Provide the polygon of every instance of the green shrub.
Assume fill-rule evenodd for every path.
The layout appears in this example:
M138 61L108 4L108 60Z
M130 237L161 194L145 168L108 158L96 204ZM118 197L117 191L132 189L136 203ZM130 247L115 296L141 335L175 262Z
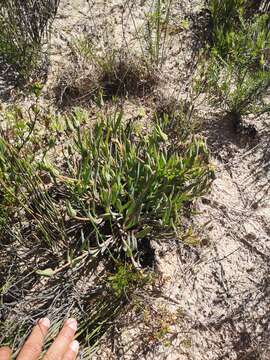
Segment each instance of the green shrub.
M269 110L269 106L266 101L267 91L270 85L269 56L268 52L270 41L270 34L268 29L269 15L265 14L255 15L248 18L244 16L244 11L246 2L242 0L230 0L222 1L212 0L210 8L212 12L213 24L213 45L210 52L210 58L208 70L206 74L209 93L214 104L222 107L230 114L237 123L241 122L241 117L250 113L261 113Z
M245 0L209 0L209 9L211 14L212 36L212 44L218 53L222 58L226 57L227 53L230 49L228 41L231 33L235 31L239 28L240 22L240 16L243 16L244 12L244 6Z
M150 278L149 276L141 274L140 272L136 271L132 265L123 264L119 264L117 267L115 272L108 277L107 282L112 290L114 294L117 298L123 297L128 297L129 293L134 289L138 287L142 287L145 283L149 282Z
M74 236L67 236L67 231L63 216L63 202L60 207L44 190L41 179L34 175L37 170L24 160L17 159L16 152L9 150L5 155L5 161L11 165L23 192L19 198L24 207L28 206L30 215L43 220L38 220L38 228L43 235L39 237L51 245L57 237L64 242L69 238L76 242L76 248L80 242L81 249L95 248L97 253L106 251L120 253L124 252L129 257L137 256L139 251L138 243L159 227L175 229L181 222L181 213L187 205L206 191L211 180L212 170L208 163L208 154L204 141L198 137L181 144L182 153L171 148L168 137L164 132L162 123L155 125L151 133L147 135L138 134L131 123L123 124L122 114L98 122L91 131L83 131L73 118L66 121L71 131L75 134L75 148L69 146L68 155L65 160L67 170L64 174L60 169L43 166L42 169L55 177L55 181L62 182L67 215L78 222ZM30 205L26 198L32 198ZM76 237L79 233L80 241Z
M208 190L213 173L204 139L193 137L183 140L175 137L172 145L166 131L169 120L165 118L153 124L149 132L138 130L138 123L125 122L121 113L100 120L88 130L85 126L85 113L77 109L72 115L65 118L65 125L61 128L70 138L56 164L51 164L40 156L27 155L26 150L31 150L31 139L28 140L29 146L20 151L8 138L0 141L0 184L17 215L10 219L6 233L1 232L0 241L9 245L1 247L0 255L5 261L1 268L0 287L6 287L10 267L14 262L14 254L34 251L37 257L18 264L12 270L12 281L16 283L26 276L30 279L21 289L18 302L31 301L36 296L41 300L39 309L32 310L31 306L18 315L25 320L26 329L30 329L35 314L54 309L56 292L61 309L53 314L55 321L53 325L56 333L60 325L60 319L72 308L72 313L80 322L78 337L84 349L84 358L88 359L93 348L112 325L117 316L123 313L140 288L150 280L147 272L137 268L147 266L144 261L149 255L152 240L163 231L178 236L176 230L181 227L182 219L192 207L193 201ZM23 338L17 336L22 322L13 322L12 309L7 308L7 321L0 323L0 342L14 343L17 349ZM74 286L80 278L84 283L86 278L89 289L80 296ZM45 281L42 290L34 285L40 283L40 277ZM5 307L7 297L3 297L1 309ZM29 291L31 285L31 297L24 297ZM50 127L52 137L55 131ZM23 335L28 335L24 327Z
M171 151L167 134L163 132L161 124L156 124L150 134L144 136L137 133L131 123L124 124L120 113L117 117L109 118L97 123L92 131L82 134L77 127L76 144L79 160L76 164L69 164L70 173L69 177L77 181L70 181L69 190L69 206L74 217L83 218L92 225L96 238L101 247L106 247L109 240L110 248L115 248L118 252L123 250L130 256L137 253L139 247L138 242L154 231L155 227L176 228L181 222L181 214L186 204L190 203L207 190L211 177L211 170L207 162L208 152L202 139L194 139L183 145L184 150L182 154Z
M29 77L32 72L36 69L41 59L41 48L44 41L48 38L50 25L56 14L60 0L49 1L31 0L4 0L1 2L0 15L0 59L12 66L13 70L17 72L19 77L25 80Z

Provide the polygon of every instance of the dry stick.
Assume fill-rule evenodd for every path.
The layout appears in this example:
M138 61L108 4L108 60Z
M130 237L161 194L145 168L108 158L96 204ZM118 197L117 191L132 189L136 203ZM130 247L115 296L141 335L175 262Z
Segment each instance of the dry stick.
M65 264L59 268L55 269L51 274L53 276L67 268L72 265L72 263L77 261L80 260L84 259L87 255L89 255L88 251L87 253L86 251L85 253L77 257L72 260L69 261Z

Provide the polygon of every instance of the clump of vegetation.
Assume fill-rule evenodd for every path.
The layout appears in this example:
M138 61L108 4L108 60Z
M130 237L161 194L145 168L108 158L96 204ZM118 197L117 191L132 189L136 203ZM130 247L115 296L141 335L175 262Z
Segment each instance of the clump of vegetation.
M105 53L100 53L86 36L75 41L72 48L74 61L72 62L77 64L76 69L72 64L61 76L55 89L55 93L59 103L63 105L73 104L89 104L90 101L102 95L104 100L109 100L118 97L123 98L137 96L141 97L149 93L158 81L158 77L155 71L151 71L146 65L142 58L133 57L121 50L109 50Z
M12 67L13 71L17 73L20 79L27 80L34 70L36 70L42 59L41 53L41 49L44 42L48 38L50 30L50 26L56 14L59 4L59 0L48 1L22 0L5 0L1 2L0 15L0 59Z
M211 180L211 167L207 164L208 154L203 140L195 138L179 145L182 150L182 154L170 150L168 137L162 129L162 123L156 124L151 134L144 136L136 132L132 123L123 124L121 113L116 116L107 118L97 123L92 130L82 131L72 118L68 125L71 130L76 133L74 148L69 147L68 156L64 159L67 171L61 175L61 169L51 168L50 173L56 181L61 182L64 189L66 201L66 210L71 218L78 221L76 232L80 229L80 242L76 237L76 247L81 243L82 249L96 247L97 251L105 252L109 243L110 252L117 248L117 253L123 251L130 257L139 250L138 243L159 226L175 228L181 223L181 211L187 204L203 194ZM26 193L23 198L30 196L33 200L31 206L35 208L35 212L43 216L43 221L49 220L50 216L45 207L50 199L51 205L48 211L58 208L53 199L43 195L40 186L36 187L41 180L33 174L34 169L31 165L16 159L16 152L4 157L13 167L17 167ZM37 196L38 201L34 201L33 192L40 192ZM49 221L56 221L57 217Z
M149 132L143 134L137 130L133 121L125 122L121 112L102 119L89 129L83 127L80 120L83 116L78 111L66 118L63 131L71 136L71 142L64 147L61 164L55 164L36 154L21 153L12 142L2 140L0 162L1 170L0 179L1 187L7 193L15 211L9 220L9 225L0 241L7 246L1 247L1 257L6 259L1 274L1 286L6 290L2 296L2 306L10 313L8 298L15 295L23 303L36 298L38 292L40 308L36 309L37 315L55 305L55 292L59 294L57 299L72 307L73 312L80 321L79 338L85 348L86 359L93 347L111 325L112 321L132 298L132 294L148 281L141 268L153 265L148 258L150 245L156 234L166 230L176 235L181 225L184 211L192 206L193 201L206 192L212 180L213 171L209 161L209 154L202 138L192 137L172 146L166 131L166 119L157 121ZM0 324L5 342L14 340L18 347L18 323L13 323L8 332L4 324ZM32 273L31 282L26 282L20 291L13 284ZM74 283L85 281L85 276L89 276L88 290L85 294L85 286L74 289ZM15 266L13 282L7 287L8 271ZM61 317L66 308L54 315L58 326ZM18 263L14 262L17 257L17 250L25 254ZM38 285L41 277L46 283L41 290ZM52 285L55 289L52 296L47 294ZM29 290L32 294L30 298L24 296ZM60 273L64 282L58 281ZM22 308L21 312L29 313Z
M76 145L81 158L77 164L70 164L69 168L72 170L69 177L78 181L71 182L70 207L77 217L91 221L96 230L100 244L105 244L108 240L106 234L109 230L110 245L120 250L124 250L128 256L136 254L140 248L140 242L157 227L161 226L173 228L181 223L181 210L187 203L192 201L203 193L210 178L211 171L207 163L203 164L207 152L204 142L200 139L194 139L186 144L182 144L184 149L181 155L176 152L171 152L167 136L163 131L161 125L156 124L151 134L143 136L135 132L132 123L123 124L121 113L116 117L106 119L96 124L92 132L82 134L78 131ZM86 199L84 207L81 198Z
M270 35L268 27L269 21L269 15L265 14L256 14L253 16L245 17L246 1L242 0L228 0L224 1L214 0L210 0L210 9L212 14L213 30L213 41L210 53L210 60L208 70L206 74L209 92L214 105L219 104L225 109L232 119L236 127L240 125L242 120L242 116L249 114L260 114L269 110L269 105L266 101L266 97L270 82L269 59L268 50L270 42Z
M117 265L115 272L108 276L107 281L113 292L116 297L120 298L124 296L128 298L130 293L139 286L140 287L146 284L150 280L150 276L145 275L140 272L136 271L132 265L128 264L121 264L121 263Z

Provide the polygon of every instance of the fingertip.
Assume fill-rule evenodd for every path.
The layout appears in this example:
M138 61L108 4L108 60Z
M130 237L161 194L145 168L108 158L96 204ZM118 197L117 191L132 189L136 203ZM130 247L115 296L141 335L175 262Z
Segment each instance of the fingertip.
M69 318L65 323L65 325L69 327L70 328L75 331L77 330L77 326L78 326L77 322L75 318Z
M51 327L50 326L50 322L49 318L45 317L46 318L42 318L38 321L38 325L39 324L47 328Z
M70 347L70 348L73 352L77 354L79 350L79 346L80 346L78 341L76 340L75 340L71 342Z
M73 360L77 359L77 356L79 352L79 342L77 340L73 340L70 344L66 353L64 357L63 356L63 360Z
M68 318L64 323L64 325L57 337L51 346L46 354L47 358L54 359L62 358L63 355L65 360L75 359L77 355L76 353L78 348L78 342L72 343L78 326L76 319L72 318ZM71 345L73 343L73 351Z

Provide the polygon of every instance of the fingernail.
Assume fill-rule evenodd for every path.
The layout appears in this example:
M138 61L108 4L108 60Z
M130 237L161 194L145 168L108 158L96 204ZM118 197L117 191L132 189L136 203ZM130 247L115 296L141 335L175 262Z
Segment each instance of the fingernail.
M70 345L71 350L76 353L79 351L79 342L76 340L74 340Z
M66 323L67 326L74 330L77 330L77 323L76 319L72 318L71 318L67 320Z
M48 328L50 327L50 320L47 318L43 318L39 320L39 323L44 326Z

